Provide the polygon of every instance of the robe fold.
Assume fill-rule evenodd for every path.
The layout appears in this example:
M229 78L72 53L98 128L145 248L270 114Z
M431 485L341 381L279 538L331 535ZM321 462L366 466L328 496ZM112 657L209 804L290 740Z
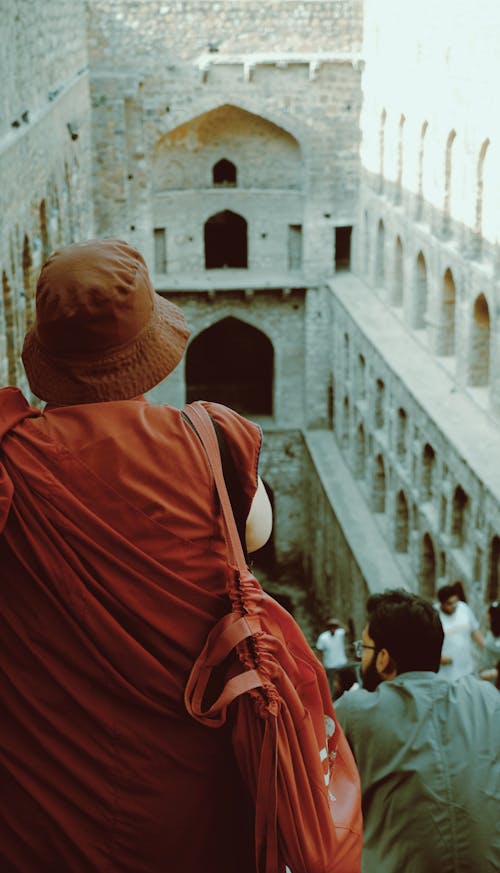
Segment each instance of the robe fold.
M42 413L30 408L17 388L0 390L0 870L7 873L248 873L255 869L252 807L236 766L226 728L211 730L188 717L182 698L189 672L215 622L229 610L224 542L208 467L197 437L174 408L151 406L143 399L51 408ZM224 406L205 404L221 428L241 478L242 509L247 513L255 492L261 436L258 428Z

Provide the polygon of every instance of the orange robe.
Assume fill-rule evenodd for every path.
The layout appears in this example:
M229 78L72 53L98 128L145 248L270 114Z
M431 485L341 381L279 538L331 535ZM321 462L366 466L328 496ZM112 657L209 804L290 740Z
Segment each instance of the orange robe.
M187 716L182 696L190 670L213 624L227 611L225 547L208 467L197 437L174 408L150 406L145 399L49 408L42 414L30 408L17 388L0 390L0 868L3 873L244 873L255 871L253 810L235 763L226 727L213 731ZM247 513L255 492L261 436L257 427L219 404L206 404L223 431L241 479L242 504Z

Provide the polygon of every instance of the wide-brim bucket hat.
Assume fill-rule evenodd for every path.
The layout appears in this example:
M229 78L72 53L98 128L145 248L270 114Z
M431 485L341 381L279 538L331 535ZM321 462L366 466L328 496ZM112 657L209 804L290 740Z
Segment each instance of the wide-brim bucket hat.
M189 332L182 310L154 291L144 259L138 251L123 241L114 239L95 239L62 248L52 254L43 266L37 283L35 323L25 336L22 357L31 391L43 401L58 403L80 403L130 399L148 391L168 376L181 360Z

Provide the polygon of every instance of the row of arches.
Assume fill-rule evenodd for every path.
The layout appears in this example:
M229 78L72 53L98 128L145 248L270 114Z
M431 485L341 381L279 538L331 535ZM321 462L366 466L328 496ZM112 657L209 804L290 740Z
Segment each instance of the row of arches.
M74 241L80 234L80 221L77 191L78 185L78 167L65 162L63 178L57 182L53 179L49 180L45 196L36 203L31 211L29 226L23 233L18 226L11 229L7 247L3 253L3 263L0 267L1 276L0 321L4 333L6 354L6 375L9 384L21 384L22 378L20 356L24 335L31 326L35 315L35 294L37 274L41 265L56 247Z
M407 116L403 113L395 114L389 139L393 144L391 152L387 151L388 113L383 107L379 117L378 154L378 170L382 185L391 163L390 173L396 180L396 190L401 191L405 174L413 172L417 197L417 212L421 212L425 197L433 201L442 211L445 221L458 211L458 218L464 220L478 236L483 233L484 193L488 187L484 182L491 145L489 137L485 137L478 145L472 167L465 172L465 177L471 177L470 185L473 189L467 197L470 207L458 202L459 197L465 196L459 188L463 186L464 168L456 153L460 138L453 127L443 136L441 132L434 131L426 118L412 133L413 165L411 170L405 168L405 150L409 138L407 134ZM439 197L430 189L435 177L432 166L440 163L440 154L442 163L441 191ZM429 143L434 132L440 138L439 142ZM459 166L461 171L460 181L458 175ZM469 208L469 215L464 214Z
M483 386L489 384L491 365L491 323L490 306L485 292L478 293L469 306L468 323L460 326L457 319L457 285L451 267L447 267L437 282L431 277L426 258L422 249L415 254L413 262L406 260L401 237L397 234L392 242L387 240L384 221L379 219L375 238L374 277L375 286L387 289L388 302L395 308L400 308L410 328L414 330L427 330L429 345L437 356L450 357L459 353L463 360L463 370L466 383L472 386ZM365 268L369 269L370 260L368 231L365 238ZM460 327L466 344L458 349L457 336ZM437 289L432 300L429 291L431 284ZM365 213L365 228L369 214Z

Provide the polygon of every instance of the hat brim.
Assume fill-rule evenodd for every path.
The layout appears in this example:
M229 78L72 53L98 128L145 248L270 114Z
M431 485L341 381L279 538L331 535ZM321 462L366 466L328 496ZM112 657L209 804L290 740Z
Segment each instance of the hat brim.
M152 313L148 324L134 340L125 346L86 356L77 360L50 354L39 341L35 325L26 335L22 353L22 359L31 390L42 401L58 403L80 403L130 399L149 391L169 375L181 360L189 335L189 331L182 311L175 305L155 292Z

